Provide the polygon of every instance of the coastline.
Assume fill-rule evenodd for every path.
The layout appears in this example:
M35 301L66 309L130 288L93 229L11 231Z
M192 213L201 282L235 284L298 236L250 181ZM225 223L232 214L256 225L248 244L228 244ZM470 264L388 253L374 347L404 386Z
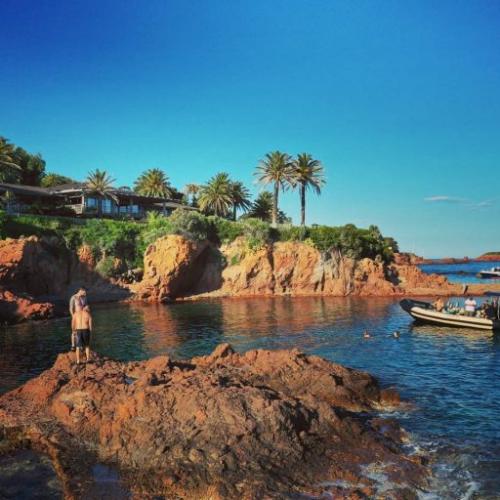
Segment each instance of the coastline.
M396 254L392 263L365 258L358 260L341 255L338 251L321 252L307 243L296 241L271 243L249 251L247 240L239 238L229 244L216 247L207 241L196 242L177 235L169 235L159 239L146 250L144 257L144 271L141 280L131 283L103 277L97 270L89 247L82 246L76 254L61 254L51 242L35 237L5 240L0 243L0 322L7 323L64 316L67 312L65 305L78 286L86 286L90 303L129 302L155 302L160 303L203 300L213 298L284 297L389 297L462 296L464 285L451 283L442 275L424 273L410 254ZM469 284L467 294L481 296L487 291L500 291L500 283Z

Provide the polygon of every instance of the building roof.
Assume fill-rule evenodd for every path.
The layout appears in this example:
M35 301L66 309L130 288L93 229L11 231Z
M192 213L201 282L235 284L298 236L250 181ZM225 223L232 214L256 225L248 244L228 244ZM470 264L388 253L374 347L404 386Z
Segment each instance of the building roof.
M31 196L44 197L61 198L67 195L84 193L85 187L85 183L74 182L60 185L48 188L16 184L0 183L0 193L10 191L16 194ZM167 198L147 196L140 195L128 189L120 188L110 190L110 193L118 197L123 197L136 202L153 204L162 207L164 203L167 208L183 208L189 210L196 210L196 209Z
M37 186L33 186L16 184L4 183L0 183L0 192L4 193L9 191L15 194L19 194L31 196L46 197L51 197L58 196L58 194L53 192L50 188L45 188Z

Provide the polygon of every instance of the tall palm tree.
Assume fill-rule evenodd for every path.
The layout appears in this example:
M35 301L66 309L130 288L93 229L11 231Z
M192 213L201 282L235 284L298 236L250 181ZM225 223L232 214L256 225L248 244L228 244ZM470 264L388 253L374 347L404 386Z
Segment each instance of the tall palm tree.
M102 198L109 198L118 203L118 199L114 193L114 189L113 184L115 181L107 172L97 169L89 173L85 185L85 192L92 194L97 194L99 197L97 206L98 210L98 215L102 215Z
M145 196L169 198L172 196L172 191L168 177L163 171L157 168L152 168L142 173L134 184L134 190L139 194Z
M9 143L7 139L0 137L0 180L7 180L10 174L19 172L21 169L21 167L15 163L14 156L14 147Z
M196 205L196 196L200 190L200 185L193 183L188 183L184 188L183 192L188 198L188 200L191 195L191 205L194 206Z
M292 185L292 172L293 162L291 156L286 153L276 151L268 153L258 166L255 175L258 175L258 181L265 185L270 184L274 185L272 217L272 226L276 227L278 220L278 198L280 189L283 191Z
M250 198L250 191L246 188L242 182L237 181L231 183L230 192L232 200L233 208L233 220L237 221L236 220L237 214L237 210L240 209L246 212L252 205Z
M228 173L218 173L209 180L207 184L201 186L199 200L198 200L201 210L207 213L213 213L220 216L227 216L233 204L233 200L231 192L231 182Z
M325 183L323 167L319 160L315 160L310 154L303 153L298 155L293 164L292 175L292 183L293 187L299 186L299 190L301 206L301 225L305 227L305 220L306 190L310 188L319 195L321 192L321 188Z

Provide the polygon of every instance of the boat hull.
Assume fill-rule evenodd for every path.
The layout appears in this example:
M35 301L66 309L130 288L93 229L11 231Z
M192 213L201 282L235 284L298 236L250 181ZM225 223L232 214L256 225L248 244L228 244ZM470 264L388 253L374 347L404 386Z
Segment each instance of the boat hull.
M406 299L400 302L401 307L413 317L417 321L443 326L478 329L479 330L500 330L500 320L496 320L458 315L438 312L431 308L430 304L426 302L416 301Z
M483 272L479 272L478 275L480 278L487 279L500 279L500 272L493 272L481 271Z

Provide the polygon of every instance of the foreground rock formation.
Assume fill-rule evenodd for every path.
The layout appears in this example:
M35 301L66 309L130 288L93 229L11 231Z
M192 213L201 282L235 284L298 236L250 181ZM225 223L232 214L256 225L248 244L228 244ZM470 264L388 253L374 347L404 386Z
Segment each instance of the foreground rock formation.
M62 248L57 239L45 238L34 237L0 240L0 322L14 322L26 319L44 319L67 310L67 301L78 286L87 286L93 301L121 300L129 295L128 290L103 279L94 269L91 255L88 248L82 247L77 254L73 254ZM55 307L60 302L62 303L60 308Z
M218 346L211 355L180 362L161 356L142 362L123 363L102 358L77 369L70 354L60 354L52 368L0 399L0 451L28 446L51 457L68 499L83 496L92 465L97 461L117 466L127 487L139 499L163 494L166 498L283 498L294 493L317 495L328 492L336 498L371 498L382 492L373 471L384 475L383 498L415 498L415 489L425 485L426 471L419 456L406 456L403 450L404 433L395 422L367 415L387 404L399 404L395 391L383 391L369 374L340 366L296 351L252 351L237 355L227 344Z

